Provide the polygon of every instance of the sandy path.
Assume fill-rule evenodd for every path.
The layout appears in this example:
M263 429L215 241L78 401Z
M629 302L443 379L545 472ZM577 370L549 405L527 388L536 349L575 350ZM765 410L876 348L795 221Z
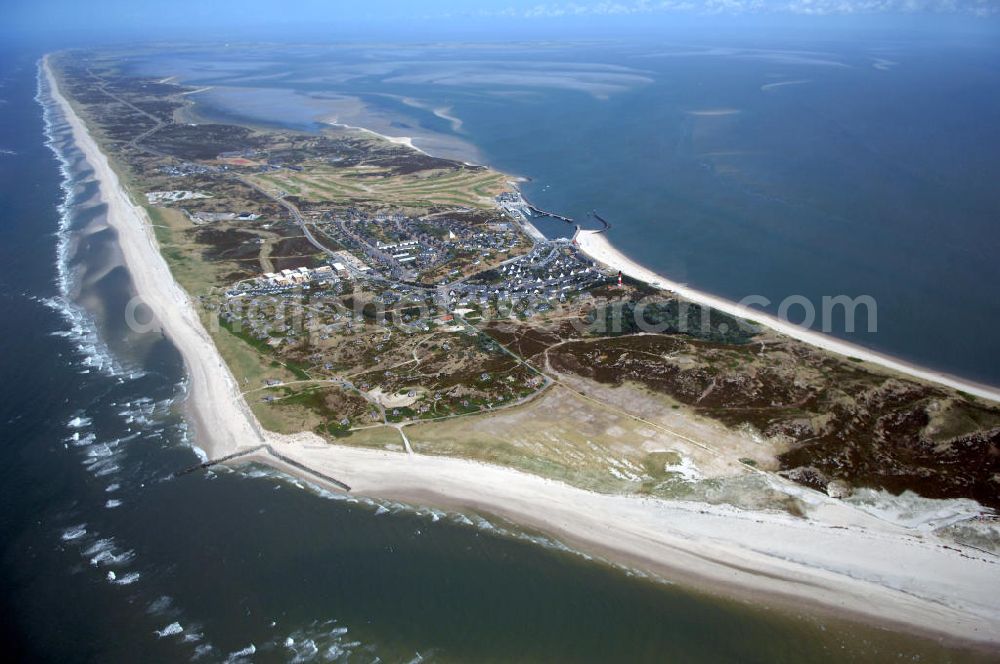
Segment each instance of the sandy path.
M619 270L625 275L671 291L693 302L761 324L785 335L844 356L855 357L874 364L918 378L943 385L1000 403L1000 389L915 365L837 338L800 327L767 313L698 290L666 278L634 262L611 245L605 232L579 231L575 238L580 249L594 260L614 270Z
M978 552L947 549L936 539L887 524L817 493L808 519L712 506L592 493L518 471L457 459L393 453L329 445L310 434L283 436L268 433L266 438L282 455L350 485L356 494L399 499L416 504L463 507L501 514L512 520L553 534L569 543L622 562L729 594L786 600L901 627L995 646L1000 645L1000 605L996 559ZM93 168L135 286L183 356L191 379L188 404L196 426L197 441L214 457L261 443L265 438L184 291L177 285L160 253L144 211L129 200L107 160L56 87L46 61L44 66L55 98L71 123L76 141ZM290 473L313 477L268 455L257 457Z

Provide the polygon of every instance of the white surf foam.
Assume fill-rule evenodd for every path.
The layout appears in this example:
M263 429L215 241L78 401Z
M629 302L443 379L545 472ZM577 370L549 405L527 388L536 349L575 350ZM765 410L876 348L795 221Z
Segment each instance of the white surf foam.
M86 524L81 524L68 528L62 533L61 538L64 541L72 541L80 539L87 534Z
M251 643L250 645L240 650L236 651L230 653L224 661L228 664L233 664L240 662L247 661L252 655L256 653L256 649L255 645Z
M81 364L89 370L95 369L108 375L138 375L142 372L125 371L119 364L99 337L92 317L81 307L72 302L71 297L76 285L76 276L71 266L72 235L71 230L72 213L77 203L77 182L73 175L73 164L68 149L73 149L66 136L69 126L50 98L48 84L39 67L36 101L42 108L45 144L58 160L61 177L62 200L58 206L59 222L56 234L56 278L59 296L38 300L59 313L67 324L69 329L56 333L71 340L82 357Z
M67 440L70 440L74 446L85 447L92 445L96 440L96 435L93 433L88 433L82 436L77 431Z
M67 425L71 428L77 429L89 426L93 421L89 418L79 416L75 416L68 421Z
M82 553L91 556L89 562L93 566L98 566L117 567L131 563L135 559L135 554L133 550L123 551L119 551L117 546L110 537L100 540Z
M115 572L109 571L106 579L116 585L131 585L140 579L140 573L136 572L129 572L119 577Z
M159 630L154 630L158 638L162 638L179 634L183 632L183 627L177 622L173 622Z

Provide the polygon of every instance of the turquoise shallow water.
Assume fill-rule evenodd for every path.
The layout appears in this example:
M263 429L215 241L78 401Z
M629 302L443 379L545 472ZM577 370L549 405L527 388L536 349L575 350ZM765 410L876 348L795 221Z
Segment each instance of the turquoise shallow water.
M356 662L465 661L810 661L961 660L965 656L923 641L801 616L787 616L752 605L721 602L640 578L561 549L499 532L505 525L491 518L331 499L263 471L169 477L196 459L176 402L183 393L183 366L175 349L158 335L131 337L119 322L131 289L129 274L118 266L113 234L102 228L103 210L90 174L56 113L43 120L36 94L35 53L9 53L0 58L6 121L0 125L0 173L0 334L5 341L0 389L0 623L8 656L18 661L349 661Z
M1000 303L994 289L999 280L1000 148L1000 53L995 44L912 41L894 40L797 43L792 37L760 43L702 39L677 42L400 46L289 47L205 49L137 57L130 61L133 72L179 76L191 84L216 86L197 98L205 117L250 119L308 129L331 119L392 135L416 137L416 144L435 153L479 161L530 179L522 188L533 202L586 223L593 208L613 223L610 239L629 256L670 277L735 300L756 294L769 299L772 313L790 295L806 298L816 314L815 327L911 361L987 383L1000 384ZM870 295L878 305L873 316L861 307L851 332L841 311L823 317L822 297ZM558 222L544 229L552 235L573 232ZM807 314L798 306L789 309L790 320L801 322Z

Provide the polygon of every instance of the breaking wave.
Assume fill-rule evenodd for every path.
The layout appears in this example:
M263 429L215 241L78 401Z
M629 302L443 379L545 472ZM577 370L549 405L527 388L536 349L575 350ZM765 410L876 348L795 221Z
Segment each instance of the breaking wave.
M155 634L160 638L179 634L184 631L182 626L177 622L173 622L159 630L155 630Z
M105 343L101 341L94 321L82 307L72 301L76 278L71 267L72 251L72 228L73 212L78 202L78 182L73 173L71 128L52 99L48 84L39 67L38 80L38 90L35 99L42 109L45 144L57 159L61 176L62 199L58 206L59 220L56 235L56 283L59 295L49 298L37 298L40 302L60 314L67 325L67 329L54 333L72 341L83 358L84 373L94 369L108 375L136 374L122 366L113 356Z
M311 662L349 661L354 656L363 654L366 661L379 661L373 647L351 637L349 628L332 619L314 622L289 634L280 645L279 651L283 651L284 659L292 664L305 664Z
M39 66L35 99L41 109L45 145L55 158L60 175L57 226L52 236L54 245L54 297L40 297L26 294L32 301L53 311L57 330L51 334L67 341L69 367L84 376L82 398L93 398L63 419L63 447L79 462L90 482L98 482L98 500L75 509L52 535L58 549L76 557L82 564L73 566L73 572L91 575L96 582L129 591L123 597L148 607L150 638L175 638L194 657L219 655L199 632L199 624L185 616L172 599L155 588L160 571L148 568L148 563L114 531L116 525L125 513L126 495L160 475L162 470L144 461L142 453L129 459L129 449L167 444L188 436L184 425L177 422L175 403L183 396L184 385L161 385L155 378L139 381L150 374L114 353L103 337L99 320L81 300L80 291L89 276L82 268L81 230L100 211L92 205L97 187L83 156L73 142L72 130L53 96L42 70ZM162 388L169 388L169 396L163 398Z

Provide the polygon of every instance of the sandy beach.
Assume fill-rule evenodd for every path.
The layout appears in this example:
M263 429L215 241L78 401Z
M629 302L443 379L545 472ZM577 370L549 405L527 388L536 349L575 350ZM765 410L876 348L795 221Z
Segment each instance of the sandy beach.
M1000 402L1000 389L915 365L837 338L804 328L757 309L750 308L671 280L640 265L617 250L609 241L605 232L597 231L579 231L574 238L583 252L597 262L630 277L673 292L688 300L765 326L785 335L838 354L863 360L913 377L960 390L973 395L994 401Z
M1000 644L1000 599L995 591L996 560L987 554L943 547L934 537L888 523L821 494L812 495L808 520L780 513L751 512L724 506L595 493L510 469L452 458L332 446L309 433L282 439L277 448L289 458L350 485L354 494L392 499L411 504L473 510L500 515L513 522L543 531L578 549L703 590L775 606L810 608L821 613L850 616L878 624L973 642ZM297 475L296 469L263 456L258 459Z
M702 589L755 602L801 607L994 648L1000 646L1000 593L996 593L996 557L947 544L933 535L887 523L824 495L806 491L807 519L776 513L750 512L729 507L594 493L510 469L451 458L387 452L331 445L311 434L283 436L263 432L198 317L190 297L175 282L159 250L144 210L132 202L105 156L59 90L46 61L44 66L54 98L71 122L76 142L93 168L136 289L183 357L189 374L188 403L198 442L212 458L268 442L286 458L351 485L353 494L402 500L410 504L461 508L499 514L516 523L544 531L577 548ZM580 243L595 259L693 298L679 287L629 262L600 238L586 238ZM322 479L261 451L254 458L322 485ZM706 295L699 300L725 311L726 303ZM835 346L842 342L810 338L806 341ZM852 348L844 352L861 357L861 352Z
M200 321L190 297L176 282L160 252L150 221L144 209L134 203L120 183L118 176L69 103L60 93L46 58L44 68L53 97L63 111L72 129L76 145L84 153L100 185L100 194L107 207L107 223L114 229L136 291L161 325L164 333L177 348L184 360L188 376L188 408L198 441L210 456L220 456L234 451L239 447L261 444L264 435L239 391L237 382L219 354L211 338Z
M352 130L367 134L396 145L402 145L410 149L426 155L425 151L415 146L413 142L413 138L404 136L397 137L385 135L366 128L354 126L338 122L335 120L328 120L326 124L342 129Z

